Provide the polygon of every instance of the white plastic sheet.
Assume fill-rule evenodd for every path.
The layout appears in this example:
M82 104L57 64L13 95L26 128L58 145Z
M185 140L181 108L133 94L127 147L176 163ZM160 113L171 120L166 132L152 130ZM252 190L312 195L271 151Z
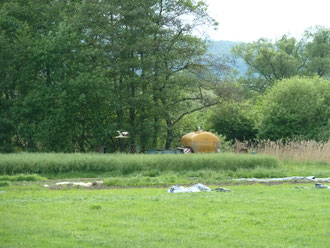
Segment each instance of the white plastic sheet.
M288 181L307 182L330 182L330 178L316 178L313 176L304 177L298 176L292 176L294 177L277 178L261 179L253 178L249 178L231 179L234 181L238 181L255 182L284 182Z
M315 186L315 188L321 188L330 189L330 187L327 185L322 184L320 183L316 183Z
M190 193L201 192L203 191L208 192L212 190L208 187L202 184L199 183L197 184L187 188L185 188L182 186L177 186L177 185L169 187L171 188L166 192L171 193Z
M59 182L54 185L57 186L65 186L63 185L70 186L76 186L89 187L97 185L102 185L103 183L103 181L98 181L94 182L86 182L88 183L80 182ZM50 185L46 184L43 186L48 188L51 187Z

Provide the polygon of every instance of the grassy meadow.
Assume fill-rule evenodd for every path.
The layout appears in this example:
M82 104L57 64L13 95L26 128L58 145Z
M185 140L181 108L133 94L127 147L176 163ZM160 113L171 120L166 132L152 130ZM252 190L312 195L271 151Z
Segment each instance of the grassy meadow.
M315 189L313 184L287 184L272 185L240 183L235 185L230 179L246 177L267 178L293 176L303 176L330 177L330 163L326 160L307 160L285 159L275 155L227 154L153 155L103 154L0 154L0 247L163 247L327 247L330 234L329 221L330 189ZM165 192L172 184L191 185L196 183L202 183L212 188L221 187L229 188L231 192L206 192L182 194L172 194ZM74 187L57 187L45 188L45 184L53 185L60 181L96 181L103 180L103 186L90 188Z
M311 161L283 160L279 157L268 155L259 154L255 155L249 154L235 154L231 153L215 154L180 154L172 155L168 154L154 155L137 154L133 155L127 154L65 154L21 153L19 154L0 154L0 185L9 185L16 181L39 181L67 179L82 178L90 178L103 179L106 186L166 186L176 184L193 184L197 183L216 184L225 182L232 178L270 178L294 176L306 176L329 177L330 173L330 162L322 161Z
M55 247L200 247L327 247L330 234L330 220L329 215L330 191L323 189L314 189L312 184L303 184L310 189L296 189L297 185L285 184L272 186L256 185L225 186L232 191L223 193L217 192L205 192L189 194L171 194L166 192L166 188L148 188L93 190L85 189L57 190L50 190L34 184L24 185L20 182L13 186L1 188L5 193L0 193L0 241L1 247Z

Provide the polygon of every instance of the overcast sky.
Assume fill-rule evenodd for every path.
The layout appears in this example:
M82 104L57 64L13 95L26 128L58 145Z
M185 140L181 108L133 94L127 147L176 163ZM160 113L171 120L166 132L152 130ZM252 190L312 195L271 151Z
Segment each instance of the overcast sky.
M209 14L219 22L218 30L214 31L210 30L208 33L211 39L218 40L245 41L245 42L254 41L262 37L268 38L274 40L279 38L284 34L289 34L295 37L300 38L304 30L312 26L318 25L330 27L330 0L205 0L209 6Z

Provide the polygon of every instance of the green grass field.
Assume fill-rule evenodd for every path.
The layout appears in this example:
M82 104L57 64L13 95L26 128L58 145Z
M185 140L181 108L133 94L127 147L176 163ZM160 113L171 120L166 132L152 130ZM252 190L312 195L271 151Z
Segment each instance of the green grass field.
M264 185L258 184L234 185L228 178L254 177L263 178L294 176L303 176L330 177L330 164L326 162L313 162L281 161L268 156L227 154L159 155L125 155L121 154L109 155L85 154L23 154L0 155L0 247L134 247L300 247L328 247L330 233L330 189L314 189L312 184L302 184L306 189L296 189L297 184ZM230 189L230 192L209 192L178 194L170 194L165 192L171 184L190 184L203 183L212 188L223 186ZM90 189L69 187L61 187L45 188L44 184L54 185L57 181L95 181L104 180L104 187Z
M110 189L100 190L79 189L53 190L44 188L35 182L26 183L22 182L17 182L9 187L0 187L0 247L116 247L300 247L328 247L330 234L330 190L322 189L313 189L311 184L303 184L311 189L295 189L297 185L287 184L269 186L259 185L224 186L232 191L224 193L216 192L208 192L181 194L174 194L166 193L166 188Z

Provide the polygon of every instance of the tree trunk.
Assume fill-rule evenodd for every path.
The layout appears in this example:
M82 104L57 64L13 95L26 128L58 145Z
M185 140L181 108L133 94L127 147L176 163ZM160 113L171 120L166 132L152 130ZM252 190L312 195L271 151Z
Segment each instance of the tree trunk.
M171 120L167 119L169 120L166 120L167 128L167 133L166 138L165 149L170 149L172 141L173 141L173 133Z

